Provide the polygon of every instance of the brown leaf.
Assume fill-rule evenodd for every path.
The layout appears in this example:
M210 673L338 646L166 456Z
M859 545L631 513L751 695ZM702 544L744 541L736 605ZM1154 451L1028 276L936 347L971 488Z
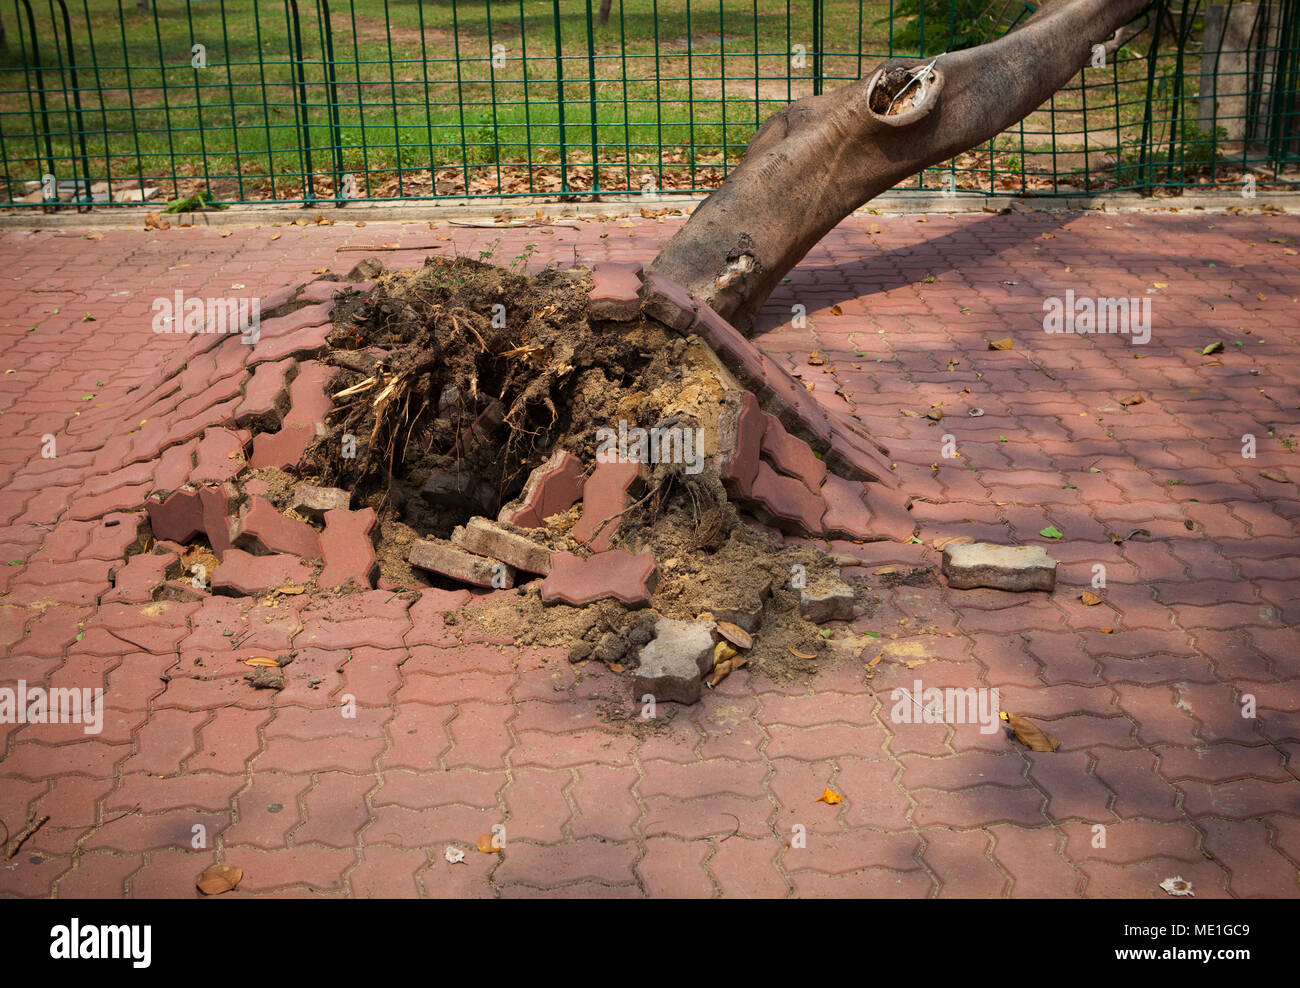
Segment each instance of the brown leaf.
M1141 394L1135 393L1123 398L1119 399L1119 403L1125 407L1142 404L1146 401Z
M254 667L279 668L279 663L274 659L263 656L256 656L243 660L244 664Z
M1081 593L1081 599L1084 605L1089 606L1094 606L1099 604L1102 602L1102 598L1086 590Z
M961 536L943 537L935 540L933 544L933 548L939 551L950 545L960 545L973 544L974 540L971 536Z
M815 349L809 354L807 362L809 365L816 366L820 366L826 364L826 358L821 354L819 350Z
M234 866L220 865L212 865L203 872L195 885L204 895L217 895L235 889L242 879L242 869Z
M922 417L920 412L910 409L900 409L901 414L910 418L918 418Z
M870 669L875 667L882 659L884 655L884 650L880 650L867 664L866 668Z
M1053 752L1059 748L1060 743L1058 739L1021 716L1003 711L1000 717L1009 724L1017 739L1031 750Z
M717 630L727 641L741 649L748 649L752 647L753 639L749 632L730 622L720 621L717 625Z
M884 566L873 571L873 575L882 576L880 575L895 574L899 572L897 568L893 566Z
M620 673L624 672L626 667L619 663L614 663L608 664L608 668L612 671L616 673Z
M941 407L941 403L934 403L929 409L926 414L927 418L937 422L943 419L943 413Z
M791 646L788 646L788 651L794 656L798 658L807 660L816 658L816 653L804 653L797 650Z
M1284 484L1291 483L1289 476L1281 471L1270 468L1260 471L1261 476L1274 482Z
M991 350L1009 350L1014 348L1014 340L1009 336L990 341L987 346Z
M830 311L832 315L839 316L843 314L842 308L839 304L835 304L831 307Z

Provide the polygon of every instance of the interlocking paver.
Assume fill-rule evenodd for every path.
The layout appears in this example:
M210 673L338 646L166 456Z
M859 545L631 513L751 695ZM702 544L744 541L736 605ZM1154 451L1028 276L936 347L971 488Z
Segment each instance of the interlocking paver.
M218 855L189 849L195 821L247 875L237 895L472 896L1165 896L1156 883L1180 872L1201 896L1300 896L1299 670L1295 663L1300 594L1294 559L1300 507L1294 488L1259 477L1266 467L1300 473L1278 438L1293 430L1298 391L1280 375L1300 346L1290 307L1249 301L1277 295L1294 273L1279 253L1189 279L1179 253L1190 236L1205 253L1235 257L1241 242L1300 235L1292 217L1129 214L1147 251L1121 249L1104 215L1064 214L1049 241L1035 215L945 217L923 232L911 220L879 217L874 242L896 252L888 269L859 264L864 234L852 220L831 233L779 289L759 327L760 369L798 405L862 424L891 447L899 489L919 499L909 514L871 504L874 525L919 532L924 544L831 542L880 602L851 624L862 662L829 660L807 682L777 683L747 668L672 722L634 731L606 716L612 673L570 668L561 649L519 651L513 630L475 631L447 614L472 603L467 591L373 591L275 602L212 597L193 604L148 600L161 563L121 565L148 494L226 478L243 466L296 461L331 405L325 388L336 369L304 358L285 389L289 358L318 352L333 285L318 282L305 309L266 321L257 347L155 333L106 303L96 317L119 328L111 350L72 313L40 312L37 332L8 343L15 371L0 381L9 433L1 443L0 547L0 573L1 679L108 689L102 733L89 738L75 725L4 725L0 809L9 828L35 811L59 816L0 877L0 894L193 897L195 876ZM112 230L68 258L50 232L0 235L0 253L56 281L75 262L86 277L151 287L164 267L212 271L213 287L229 282L228 257L261 295L309 281L319 258L237 228L224 240ZM1040 332L1044 263L1076 272L1131 270L1132 290L1166 281L1154 298L1169 326L1202 327L1190 344L1158 332L1140 362L1109 338L1048 337ZM1047 545L1061 563L1054 597L882 584L874 569L936 564L933 540L950 534ZM1062 741L1058 753L1031 753L976 726L894 722L891 689L998 687L1003 707L1037 720ZM675 224L633 220L632 240L615 247L597 229L559 230L533 261L646 261ZM1244 346L1213 368L1193 352L1204 334L1254 320L1268 327L1269 344ZM293 654L282 692L251 690L240 659ZM942 400L963 457L945 461L930 423L898 415ZM78 407L84 367L98 373L120 364L99 408ZM209 511L176 512L185 537L225 518L214 486ZM252 441L237 423L283 416L281 432ZM506 853L480 855L474 841L504 822ZM323 226L309 236L329 251L355 234ZM814 313L812 332L788 325L796 300ZM984 339L1013 334L1016 354L986 351ZM529 231L497 231L503 252L525 244ZM57 459L38 456L45 432L61 437ZM1260 437L1257 459L1240 458L1242 433ZM446 842L467 850L463 866L441 860ZM832 358L828 368L802 364L814 345ZM1121 410L1116 398L1137 390L1147 402ZM466 251L488 234L456 229ZM814 802L826 787L844 795L839 805ZM1105 603L1086 607L1078 595L1091 587ZM1037 534L1050 523L1066 535L1058 543ZM1255 698L1257 718L1242 717L1245 694ZM786 848L800 824L809 846ZM224 554L230 533L207 532ZM352 568L368 583L368 554ZM869 679L861 665L885 652Z

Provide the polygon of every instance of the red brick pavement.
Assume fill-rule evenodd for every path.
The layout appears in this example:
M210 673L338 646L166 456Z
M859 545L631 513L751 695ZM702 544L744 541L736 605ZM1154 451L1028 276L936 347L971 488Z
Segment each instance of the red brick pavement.
M1176 214L852 217L815 250L768 306L762 346L806 378L827 406L853 409L892 450L925 545L833 543L861 559L881 609L835 633L847 656L801 685L776 684L743 669L696 705L634 731L602 714L613 696L635 715L626 680L590 665L571 670L561 651L463 639L437 615L469 598L428 589L417 602L382 591L268 607L243 598L149 605L114 601L111 580L156 467L108 473L101 451L126 449L111 413L188 340L150 331L155 296L264 296L326 267L343 273L360 254L335 254L341 243L432 243L473 255L498 239L495 259L509 261L534 242L533 264L649 259L675 222L619 221L498 232L408 225L111 231L94 240L73 232L2 233L0 502L0 682L107 688L103 731L88 738L77 725L0 724L0 818L12 835L37 815L51 818L0 871L0 894L23 896L194 896L194 878L213 861L243 866L242 896L1162 896L1160 880L1181 874L1201 896L1297 896L1300 852L1299 496L1260 471L1300 472L1295 456L1300 346L1300 221L1283 215ZM875 567L935 563L934 539L956 534L1049 546L1062 565L1054 596L876 585ZM891 689L924 686L998 687L1006 708L1034 717L1062 740L1058 753L1031 753L977 727L894 723ZM1075 293L1152 299L1152 342L1043 334L1043 297ZM299 650L283 693L251 691L240 681L228 634L238 627L245 647ZM504 853L478 853L474 841L504 823ZM1079 603L1099 564L1106 572L1101 606ZM191 388L225 402L218 368ZM942 423L899 414L943 402ZM793 304L808 307L808 328L791 326ZM991 352L985 341L1010 334L1016 348ZM467 850L463 864L443 859L448 844ZM417 264L421 253L395 252L390 264ZM810 368L803 357L816 347L830 364ZM157 462L171 472L193 447ZM1215 340L1226 347L1216 358L1195 351ZM1256 437L1256 458L1242 457L1244 435ZM344 696L355 697L356 717L339 715ZM843 803L814 802L828 786ZM883 650L872 679L862 666ZM941 455L945 435L961 456Z

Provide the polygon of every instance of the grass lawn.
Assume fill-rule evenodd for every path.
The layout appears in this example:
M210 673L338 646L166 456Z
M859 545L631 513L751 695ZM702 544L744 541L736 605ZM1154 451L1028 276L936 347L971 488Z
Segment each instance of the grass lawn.
M57 178L140 179L176 193L166 176L186 176L185 189L208 186L222 199L300 198L305 174L315 175L315 194L331 195L336 174L352 175L358 195L376 197L464 193L590 190L593 157L600 161L601 188L711 187L740 155L758 123L792 99L814 92L812 4L697 0L628 0L614 5L608 24L588 26L586 0L555 0L339 0L327 6L324 0L158 0L157 8L140 14L133 0L69 0L71 44L47 3L33 2L45 93L44 108L27 24L6 13L7 49L0 64L0 130L5 174L14 197L52 166ZM998 142L999 154L966 163L976 183L996 186L1040 166L1068 171L1053 154L1130 144L1139 134L1147 64L1140 58L1086 76L1090 89L1057 94L1054 113L1044 110ZM891 47L890 1L823 3L821 78L828 89L869 69ZM206 67L191 66L193 45L205 45Z

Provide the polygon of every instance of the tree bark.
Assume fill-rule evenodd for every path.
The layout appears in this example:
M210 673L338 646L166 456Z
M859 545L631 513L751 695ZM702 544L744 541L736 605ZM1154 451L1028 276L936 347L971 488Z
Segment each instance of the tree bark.
M1104 44L1148 7L1151 0L1054 0L1019 28L995 42L933 58L888 61L868 76L826 94L799 99L767 120L757 131L739 165L697 209L651 264L651 269L686 287L745 333L752 333L755 316L774 288L823 236L847 215L906 178L983 143L1025 118L1068 82L1089 60L1094 44Z

